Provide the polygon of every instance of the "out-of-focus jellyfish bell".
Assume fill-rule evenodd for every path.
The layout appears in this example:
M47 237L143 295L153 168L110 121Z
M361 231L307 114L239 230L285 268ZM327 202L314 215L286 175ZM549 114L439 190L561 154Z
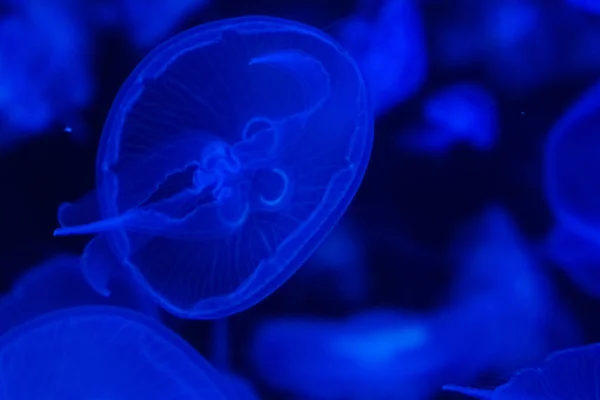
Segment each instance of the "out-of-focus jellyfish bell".
M531 244L522 236L516 223L506 209L500 206L489 206L474 221L467 223L458 235L453 249L459 269L459 276L452 290L455 325L466 327L463 337L469 335L472 339L467 341L460 339L469 349L470 363L480 363L482 369L492 370L504 374L542 357L555 349L579 343L580 333L576 323L561 303L552 284L533 251Z
M304 399L344 400L405 398L410 399L425 399L438 388L430 387L430 375L435 374L439 366L446 364L446 353L432 344L432 327L421 317L391 310L370 310L341 321L300 318L279 319L263 323L256 332L252 345L251 357L255 371L269 387L294 394Z
M497 142L499 129L498 112L496 103L490 92L478 85L471 83L457 83L439 90L431 95L426 99L422 109L424 125L414 131L399 137L399 145L401 149L415 152L434 153L443 153L453 147L456 143L463 142L478 150L485 151L490 150Z
M199 354L179 337L158 323L142 315L125 309L104 306L100 307L78 307L50 313L17 327L0 338L0 377L3 398L10 399L156 399L223 400L229 398L220 376Z
M0 334L30 319L49 312L65 308L87 305L113 305L132 309L143 313L154 318L158 318L158 311L156 306L145 292L141 291L136 283L124 273L116 277L113 282L113 290L110 297L101 296L90 287L84 278L80 266L80 258L73 255L60 255L52 258L24 273L15 283L10 292L0 299Z
M300 282L298 290L304 293L322 290L346 303L354 304L363 302L367 298L369 289L369 277L366 256L366 245L356 222L345 216L307 262L296 276L296 283ZM315 282L323 282L323 286L316 285Z
M557 225L549 234L544 242L542 251L545 256L560 268L564 270L575 283L583 290L590 295L600 297L600 247L598 243L575 233L562 225Z
M366 89L358 68L347 52L323 32L299 23L267 17L246 17L214 22L191 29L162 44L141 62L120 90L106 122L97 158L97 194L101 218L95 221L94 196L89 196L79 204L62 206L56 235L103 233L115 254L166 309L177 315L190 318L218 318L246 309L271 293L295 272L326 236L345 211L358 188L368 163L373 137L372 114L366 100ZM92 285L101 291L107 272L101 269L87 273ZM90 260L108 249L93 242L87 252Z
M357 59L365 75L374 106L375 115L381 115L416 93L425 80L427 72L427 58L424 31L419 5L413 0L386 0L378 3L379 8L374 18L368 15L368 10L357 9L356 14L341 22L338 34L340 40ZM373 3L364 1L364 8L371 8Z
M575 6L595 14L600 14L600 2L597 0L564 0L566 1L574 6Z
M0 112L0 147L10 146L49 128L52 123L60 119L70 118L90 102L93 92L93 84L89 69L89 34L84 26L65 2L32 0L27 2L15 1L9 2L8 6L11 12L0 19Z
M600 84L597 84L581 96L575 103L559 120L552 129L547 139L545 151L545 169L544 174L546 196L552 210L561 224L576 233L600 245L600 186L595 179L596 171L600 170L600 137L597 133L597 129L600 123Z
M477 389L452 385L446 385L443 389L457 392L484 400L518 400L533 399L540 400L571 399L588 400L597 399L598 393L598 370L600 366L600 344L593 344L587 346L562 350L551 354L540 367L525 369L517 372L509 382L492 390Z

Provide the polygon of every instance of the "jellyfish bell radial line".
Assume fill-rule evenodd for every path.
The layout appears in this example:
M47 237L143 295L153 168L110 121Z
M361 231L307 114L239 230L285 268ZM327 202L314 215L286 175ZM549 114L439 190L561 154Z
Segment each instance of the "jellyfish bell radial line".
M370 155L373 137L373 115L363 79L355 62L339 44L319 30L299 23L268 17L245 17L214 22L191 29L160 45L141 62L121 88L109 113L100 142L96 171L101 220L88 224L63 226L56 231L57 235L105 232L112 250L146 290L168 311L185 318L208 319L224 317L243 310L257 303L286 281L304 262L332 229L347 208L363 178ZM169 170L156 174L156 181L165 181L169 175L191 165L196 167L191 186L168 198L142 204L142 197L124 207L119 203L126 183L145 171L131 164L119 169L122 157L129 155L122 142L137 140L138 131L125 131L126 123L146 90L146 82L158 79L187 60L186 55L208 46L232 47L245 45L238 54L255 51L236 68L264 85L268 85L272 74L298 92L295 97L278 102L275 96L241 104L254 110L238 117L236 130L227 131L228 138L209 138L218 135L207 128L201 145L180 146L184 156L173 162L176 152L169 153ZM147 272L156 265L141 265L140 246L130 244L131 236L138 234L181 240L181 246L193 240L219 241L223 248L258 240L268 253L246 268L228 283L233 289L205 289L184 305L155 286ZM260 226L255 234L247 224L255 224L258 217L274 220L285 218L284 228L271 244ZM172 214L208 191L213 198L177 218ZM238 268L234 263L209 265L210 260L197 268ZM264 88L278 95L289 91L272 84ZM277 114L278 107L298 107L294 111ZM206 109L217 114L218 103ZM302 216L300 205L311 211ZM255 255L244 248L246 259ZM250 88L254 81L242 81ZM153 194L146 190L145 198Z

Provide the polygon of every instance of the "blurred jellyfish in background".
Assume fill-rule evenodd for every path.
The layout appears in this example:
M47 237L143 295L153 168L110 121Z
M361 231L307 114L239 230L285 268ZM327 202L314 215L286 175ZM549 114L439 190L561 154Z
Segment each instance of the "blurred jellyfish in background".
M587 346L572 348L555 352L549 355L545 360L534 367L521 370L514 374L510 381L492 390L478 389L453 385L446 385L443 389L457 392L483 400L518 399L536 399L540 400L563 399L569 399L590 400L598 398L598 371L600 367L600 344L593 344Z
M198 353L178 336L155 321L130 310L107 306L88 306L71 308L47 314L26 323L0 337L0 351L2 355L0 373L3 399L138 399L225 400L233 398L222 378Z
M451 291L451 298L455 299L447 305L457 327L455 341L463 346L470 363L479 364L479 370L503 374L510 373L515 369L539 360L553 350L578 344L581 339L579 328L558 299L550 279L534 253L533 248L521 235L511 216L504 208L495 205L487 208L476 218L458 232L453 247L453 254L459 269L458 278Z
M308 261L292 280L296 286L293 292L300 291L305 296L323 295L327 293L334 294L334 301L340 301L344 303L357 305L363 303L367 300L370 286L365 238L358 225L351 215L345 215Z
M567 1L574 6L590 12L596 14L600 14L600 2L597 0L565 0Z
M345 320L327 320L315 318L282 318L264 321L255 332L251 347L251 361L255 372L266 385L300 399L347 400L368 398L373 400L396 398L415 399L428 398L429 394L439 390L431 382L431 377L445 361L445 353L432 343L432 326L420 316L392 310L375 309L364 311Z
M384 114L400 103L412 96L420 89L426 79L428 62L424 34L419 6L415 0L386 0L379 2L360 1L354 14L339 23L337 36L341 42L358 61L368 85L376 116Z
M452 149L456 144L465 143L480 151L487 151L493 148L497 141L499 132L499 119L497 106L495 100L490 92L479 85L472 83L456 83L438 90L427 97L422 107L423 124L414 130L398 136L398 144L401 150L413 152L431 154L440 154Z
M252 363L258 375L269 387L295 394L298 398L321 399L384 399L395 398L428 399L449 379L459 383L469 383L485 372L502 375L541 359L552 350L578 344L579 329L556 298L550 282L507 212L502 207L492 206L459 231L452 247L452 256L458 267L459 276L451 290L449 301L440 308L427 313L414 314L406 310L381 310L363 311L345 320L321 319L304 317L272 319L263 323L256 331L251 348Z
M187 18L199 14L210 4L209 0L115 0L97 2L92 9L94 22L102 28L116 29L125 31L128 39L135 48L146 49L155 45L162 40Z
M0 334L20 324L43 314L60 309L86 305L113 305L138 311L158 320L158 309L146 293L142 292L132 279L124 274L115 278L111 296L107 297L101 296L90 287L82 274L80 266L80 260L78 256L64 254L55 256L25 272L13 285L12 289L0 299Z
M596 70L600 69L600 56L596 49L600 34L600 23L585 18L564 0L539 1L535 0L495 0L483 2L472 0L458 0L459 5L453 2L444 18L435 25L433 58L446 68L461 68L483 65L487 76L498 91L514 94L528 94L553 80L559 80Z
M596 171L600 170L600 135L598 135L598 127L600 123L600 83L597 83L580 97L555 124L546 139L544 168L544 181L547 200L553 213L561 225L577 234L585 237L600 246L600 206L598 200L600 196L600 184L595 177Z
M94 87L91 70L93 48L86 25L69 6L69 2L32 0L27 2L12 1L6 14L0 21L0 148L10 146L49 129L53 123L70 124L78 120L78 113L89 104L93 97ZM79 129L72 134L81 134ZM63 126L56 132L62 132Z
M577 284L579 288L591 296L600 297L600 246L595 242L584 236L579 235L566 227L562 225L556 225L547 236L543 242L541 251L549 261L562 270Z

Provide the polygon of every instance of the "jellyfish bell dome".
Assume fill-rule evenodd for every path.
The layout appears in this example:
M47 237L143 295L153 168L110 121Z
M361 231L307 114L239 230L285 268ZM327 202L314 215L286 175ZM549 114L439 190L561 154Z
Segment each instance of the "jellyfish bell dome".
M544 167L544 180L547 199L552 210L559 222L579 235L600 244L600 186L596 181L596 172L600 167L600 159L598 150L600 145L600 135L596 134L600 122L600 83L597 83L583 94L556 123L551 130L546 141Z
M373 119L364 82L355 61L332 38L317 29L295 22L269 17L244 17L208 23L184 32L156 48L136 68L118 93L106 121L97 158L97 198L100 218L93 222L87 207L73 205L75 211L64 210L58 235L105 233L110 249L164 308L175 314L187 318L220 318L251 307L284 283L310 256L341 217L357 191L366 169L373 141ZM102 290L102 279L91 284ZM100 270L88 276L106 276Z
M86 306L67 309L46 314L17 327L0 338L0 379L3 398L10 399L164 399L222 400L230 398L222 386L220 375L197 353L179 337L158 323L136 312L111 306Z
M105 297L96 292L87 284L80 267L80 256L65 253L53 256L23 273L14 283L11 290L0 298L0 335L26 321L50 312L72 307L88 305L112 305L135 310L157 320L159 316L158 308L145 292L141 290L125 270L113 279L111 296Z

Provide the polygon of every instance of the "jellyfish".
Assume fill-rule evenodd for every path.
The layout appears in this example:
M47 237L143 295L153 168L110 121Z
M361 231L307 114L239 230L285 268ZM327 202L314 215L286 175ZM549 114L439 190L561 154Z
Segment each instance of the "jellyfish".
M578 287L591 296L600 297L600 246L595 242L585 237L579 235L564 226L557 224L548 235L543 245L542 254L554 264L565 272Z
M415 0L385 0L377 4L378 9L374 13L370 10L375 2L362 1L356 13L340 22L338 32L339 39L357 59L364 73L372 99L376 117L384 114L400 103L414 95L421 87L426 79L428 64L424 30L419 6Z
M595 168L600 166L598 154L600 139L595 130L600 120L600 84L596 84L582 95L558 121L552 128L546 141L544 167L544 178L546 198L558 222L575 233L600 245L600 208L597 204L597 199L600 195L600 186L596 187L593 179Z
M89 49L91 45L89 35L84 24L80 23L73 11L65 2L31 0L26 2L12 1L7 6L12 10L0 20L0 108L0 123L2 130L0 137L0 147L7 148L34 136L50 128L55 121L80 123L77 113L91 102L94 90L90 69ZM69 133L75 138L81 135L82 129Z
M110 250L165 309L178 316L197 319L220 318L246 309L270 294L294 273L326 237L348 207L359 186L369 160L373 136L373 119L360 70L347 52L323 32L295 22L267 17L244 17L205 24L185 32L159 46L141 62L119 91L104 127L98 152L96 194L86 196L78 203L61 205L56 235L97 234L86 250L89 261ZM105 264L93 263L84 265L90 284L102 293L110 283Z
M114 290L110 297L105 297L94 291L85 280L80 267L80 258L74 255L66 254L61 254L53 257L25 272L13 285L11 291L0 299L0 334L33 318L52 311L73 307L87 305L113 305L131 309L143 313L152 318L158 319L158 314L156 306L146 293L141 291L132 278L124 273L114 279Z
M451 259L456 263L458 276L450 290L449 308L455 324L464 327L456 332L455 343L464 343L464 354L461 359L468 357L470 363L479 364L480 371L490 371L500 374L510 372L559 348L578 344L581 339L579 328L560 300L552 283L529 242L521 233L516 222L502 205L494 204L488 206L472 220L459 229L451 247Z
M596 0L566 0L569 4L575 7L580 8L591 13L596 14L600 14L600 3Z
M449 353L437 345L442 342L435 339L440 327L424 316L404 311L385 309L370 309L343 320L291 317L264 321L258 328L252 341L250 358L253 368L264 383L273 389L294 394L301 399L345 400L405 398L416 399L426 399L439 387L431 384L433 377L438 375L447 362Z
M109 306L87 306L66 309L49 313L23 324L0 337L0 387L4 399L113 399L117 398L142 399L221 400L235 398L229 395L219 375L198 353L179 337L157 322L131 310Z
M517 400L534 399L538 400L565 399L596 400L598 392L598 372L600 360L600 344L596 343L587 346L571 348L553 353L539 366L518 371L508 382L492 390L479 389L452 385L445 385L444 389L484 400Z
M426 99L422 109L424 125L405 135L400 136L398 141L400 148L414 152L434 154L444 153L453 147L456 143L463 142L468 144L477 150L488 151L497 143L499 128L497 103L485 88L475 84L466 82L453 84L435 92Z

